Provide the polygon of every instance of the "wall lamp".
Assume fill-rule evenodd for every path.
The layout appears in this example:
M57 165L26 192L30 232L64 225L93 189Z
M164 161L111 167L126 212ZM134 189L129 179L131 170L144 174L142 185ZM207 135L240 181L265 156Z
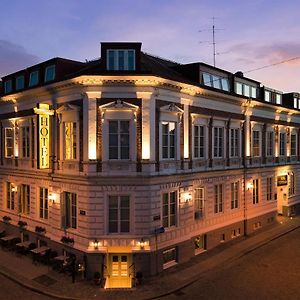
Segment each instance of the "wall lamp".
M247 190L249 190L253 189L253 182L251 181L247 183Z
M93 246L95 250L99 249L100 244L100 240L99 242L96 238L92 243L92 247Z
M51 193L51 195L50 193L48 197L49 199L52 203L52 204L56 204L55 203L57 199L57 194L53 193Z

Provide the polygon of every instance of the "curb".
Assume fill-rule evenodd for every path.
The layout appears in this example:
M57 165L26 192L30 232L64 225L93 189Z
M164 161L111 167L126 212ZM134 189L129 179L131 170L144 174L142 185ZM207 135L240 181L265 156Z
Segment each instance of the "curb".
M239 259L262 247L275 240L283 236L300 228L300 225L298 225L285 231L277 234L266 240L262 242L258 243L252 247L249 247L250 249L243 251L242 250L240 255L230 259L224 261L219 265L226 263L230 263ZM188 282L174 289L159 295L146 298L143 298L143 300L152 300L162 298L170 295L180 291L181 290L191 285L196 282L201 278L198 277L193 279L192 279ZM210 272L214 267L206 270L204 271L206 272Z

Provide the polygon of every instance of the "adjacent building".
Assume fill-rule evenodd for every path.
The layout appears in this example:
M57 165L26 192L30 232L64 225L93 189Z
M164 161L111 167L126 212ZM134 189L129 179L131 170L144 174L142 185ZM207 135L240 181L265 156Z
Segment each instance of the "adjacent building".
M77 259L85 265L87 278L91 278L95 272L100 272L106 280L105 287L131 287L137 271L148 277L176 264L181 263L206 250L245 234L250 234L273 223L277 214L289 216L300 210L300 187L297 179L300 173L299 131L300 127L300 93L283 93L244 76L242 72L232 73L203 63L181 64L141 52L141 43L101 43L101 58L84 63L60 58L55 58L2 77L2 91L0 105L0 217L11 217L9 224L2 224L9 231L19 231L18 224L20 220L27 224L21 236L45 244L60 253L64 251L76 254Z

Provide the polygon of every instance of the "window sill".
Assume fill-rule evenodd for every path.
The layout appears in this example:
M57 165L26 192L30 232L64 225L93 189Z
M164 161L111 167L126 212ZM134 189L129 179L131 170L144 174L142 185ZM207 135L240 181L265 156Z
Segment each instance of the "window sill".
M167 269L174 266L178 264L175 260L168 262L164 264L163 265L163 270Z

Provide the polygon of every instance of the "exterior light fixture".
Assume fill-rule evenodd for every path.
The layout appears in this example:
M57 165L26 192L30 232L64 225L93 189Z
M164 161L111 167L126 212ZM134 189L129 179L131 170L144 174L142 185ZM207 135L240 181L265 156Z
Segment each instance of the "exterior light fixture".
M190 192L186 192L185 194L184 192L184 199L185 203L189 203L192 199L192 194Z
M93 246L96 251L99 247L100 245L100 243L96 238L92 243Z
M11 188L11 192L17 192L17 186L12 186Z
M140 241L137 242L139 243L137 243L141 250L143 250L144 249L146 244L143 238L142 237Z
M55 203L57 199L57 195L54 193L49 194L49 198L48 196L49 200L53 203L51 204L55 204Z
M253 189L253 182L251 181L247 183L247 190L249 190Z

